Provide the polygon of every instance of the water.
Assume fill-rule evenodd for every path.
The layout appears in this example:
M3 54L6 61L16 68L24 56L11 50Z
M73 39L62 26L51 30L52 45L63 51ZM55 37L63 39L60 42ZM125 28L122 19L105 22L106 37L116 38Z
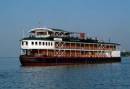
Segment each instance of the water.
M91 64L79 65L59 66L38 67L21 67L19 62L18 59L19 58L0 58L0 89L130 89L130 58L124 58L121 63L116 63L96 64Z

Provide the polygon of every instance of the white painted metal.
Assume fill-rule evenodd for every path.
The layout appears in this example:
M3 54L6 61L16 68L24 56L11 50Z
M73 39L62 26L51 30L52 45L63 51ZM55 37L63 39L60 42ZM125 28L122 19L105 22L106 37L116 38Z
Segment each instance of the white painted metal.
M62 38L54 38L54 41L62 41Z
M54 41L50 41L36 40L23 40L21 43L21 48L24 49L54 49L55 45L54 47ZM36 41L37 43L36 45L35 43ZM44 41L44 45L42 44ZM34 42L34 43L33 45L32 42ZM38 43L41 42L41 44ZM48 44L49 42L50 44L50 45ZM23 41L23 46L22 44ZM27 45L26 43L27 41ZM46 44L47 42L47 46ZM51 44L52 44L53 45L51 45Z
M112 55L111 53L112 57L120 57L120 51L112 51Z
M74 48L72 49L68 48L64 48L64 42L62 41L53 41L39 40L22 40L21 43L21 49L50 49L57 50L55 53L55 55L64 55L64 51L66 50L70 50L71 52L71 50L80 51L85 51L90 52L88 51L93 52L101 52L101 54L105 55L107 57L120 57L120 51L116 50L112 50L108 49L109 50L99 49L95 50L87 49L82 49L81 47L78 49ZM59 42L57 43L55 45L55 42ZM37 42L37 44L34 43ZM44 41L44 46L43 44ZM33 45L32 43L33 41ZM40 41L40 45L39 43ZM47 42L47 46L46 44Z

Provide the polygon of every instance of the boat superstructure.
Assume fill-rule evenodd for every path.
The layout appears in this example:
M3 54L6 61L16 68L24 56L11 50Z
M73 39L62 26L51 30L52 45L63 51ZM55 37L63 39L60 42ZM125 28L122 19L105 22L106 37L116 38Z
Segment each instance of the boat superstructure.
M116 43L107 42L101 41L96 38L87 37L85 33L71 32L65 31L60 29L48 28L34 28L29 31L28 36L21 39L21 50L20 61L22 65L44 65L67 64L87 63L106 62L110 62L119 61L121 60L119 47L120 45Z

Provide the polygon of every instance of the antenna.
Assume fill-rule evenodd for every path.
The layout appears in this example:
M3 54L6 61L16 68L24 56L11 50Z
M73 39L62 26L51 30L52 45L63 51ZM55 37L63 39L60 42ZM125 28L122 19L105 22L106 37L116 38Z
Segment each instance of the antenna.
M108 38L109 44L111 42L111 38L109 36L109 40Z

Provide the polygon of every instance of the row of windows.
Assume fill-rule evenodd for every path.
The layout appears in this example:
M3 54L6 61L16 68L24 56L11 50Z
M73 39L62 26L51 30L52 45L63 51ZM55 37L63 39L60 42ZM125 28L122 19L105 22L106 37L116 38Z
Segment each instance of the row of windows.
M44 46L44 45L48 46L52 46L52 42L31 42L32 45L38 45L42 46L40 45Z
M37 45L42 46L40 45L45 46L43 45L48 46L52 46L52 42L31 42L31 45ZM28 42L26 41L22 41L22 45L28 45Z

